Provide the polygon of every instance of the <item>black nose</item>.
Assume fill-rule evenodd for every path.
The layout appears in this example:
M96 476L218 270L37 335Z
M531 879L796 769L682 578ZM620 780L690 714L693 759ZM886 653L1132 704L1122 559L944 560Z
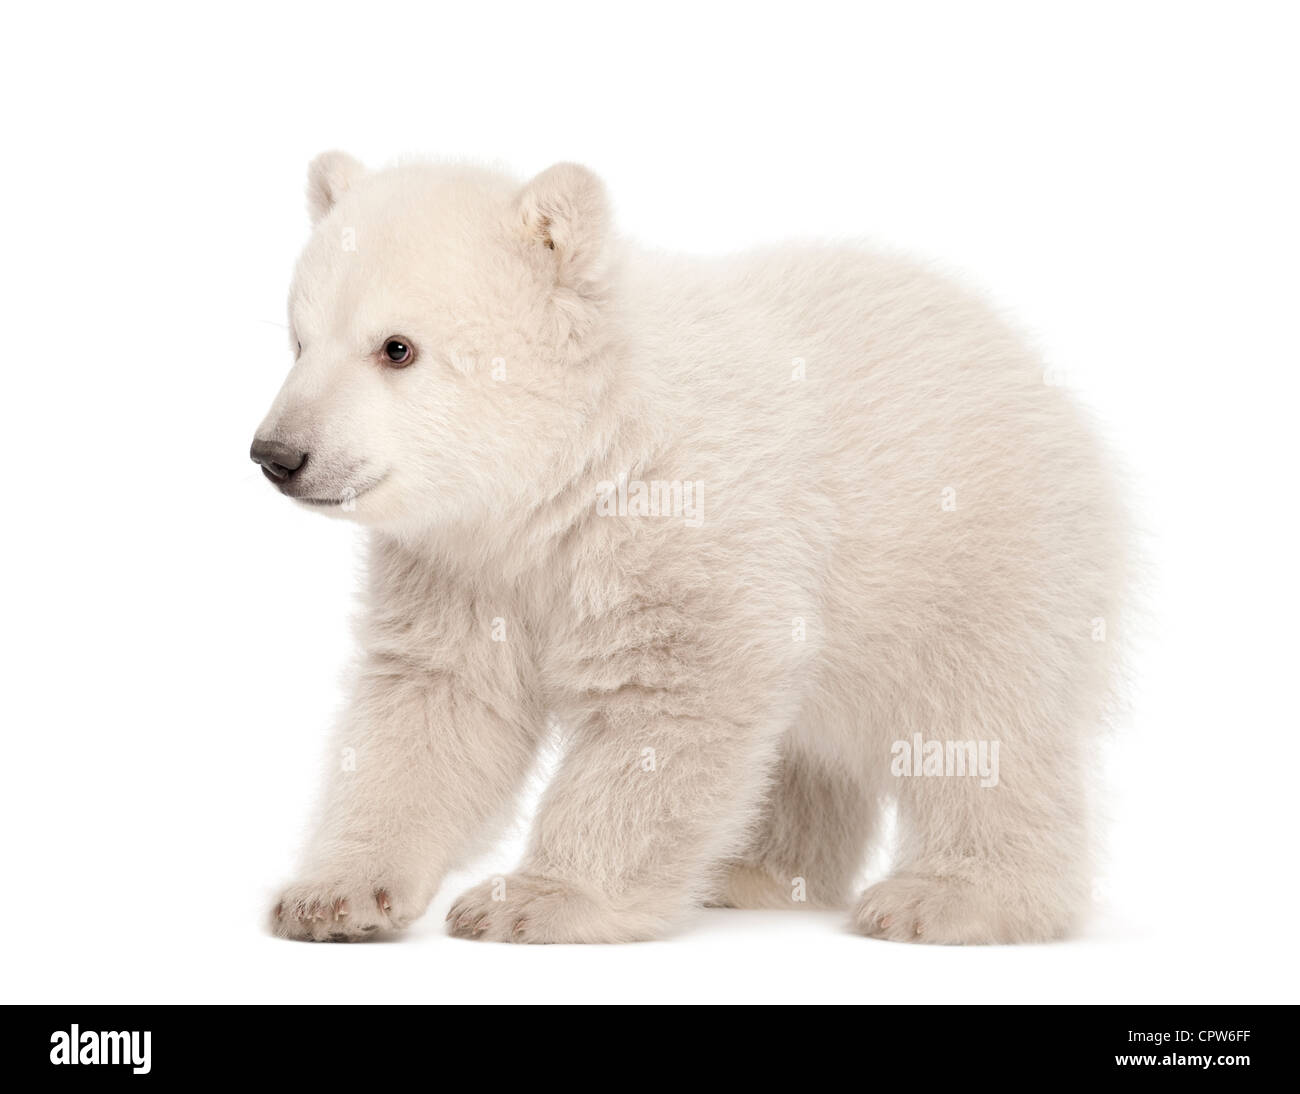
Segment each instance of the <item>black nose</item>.
M287 483L306 461L307 455L281 443L256 438L250 448L250 458L261 466L264 474L271 481L278 484Z

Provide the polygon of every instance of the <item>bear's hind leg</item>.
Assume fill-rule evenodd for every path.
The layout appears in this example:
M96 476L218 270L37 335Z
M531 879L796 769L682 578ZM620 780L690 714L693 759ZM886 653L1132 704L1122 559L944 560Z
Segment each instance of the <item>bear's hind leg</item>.
M1082 735L1051 731L1047 726L988 721L979 728L967 723L969 741L987 757L998 747L997 781L970 774L916 772L898 779L898 843L892 875L863 892L852 915L853 928L869 936L898 941L962 944L1034 942L1061 938L1073 928L1088 899L1088 867L1084 768L1087 754Z
M877 798L846 772L834 771L818 760L787 746L781 757L751 843L745 854L725 865L711 905L737 908L846 907L864 862L867 844L879 816Z

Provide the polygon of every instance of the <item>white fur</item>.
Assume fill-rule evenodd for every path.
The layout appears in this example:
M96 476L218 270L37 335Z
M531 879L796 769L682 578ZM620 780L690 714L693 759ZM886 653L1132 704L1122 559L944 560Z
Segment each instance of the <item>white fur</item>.
M1108 694L1125 568L1122 517L1103 457L1076 409L1011 330L969 292L909 262L852 248L785 247L713 262L644 253L612 236L602 184L585 168L559 164L525 186L477 168L414 164L368 174L349 157L331 152L313 162L308 193L315 226L290 294L291 343L302 352L258 435L306 450L309 460L289 491L372 530L359 681L335 746L357 758L332 776L301 875L277 903L273 929L289 937L338 940L403 926L423 913L447 872L480 850L509 815L553 715L565 729L565 753L517 873L464 894L452 908L452 929L472 937L534 942L635 940L659 935L699 904L847 906L885 800L897 800L900 834L892 876L858 896L851 923L868 935L935 943L1052 939L1071 929L1089 891L1086 777ZM1001 773L995 788L971 778L891 776L894 741L924 739L998 741ZM600 514L597 486L620 479L698 484L699 518ZM396 334L418 350L410 367L387 368L380 347Z

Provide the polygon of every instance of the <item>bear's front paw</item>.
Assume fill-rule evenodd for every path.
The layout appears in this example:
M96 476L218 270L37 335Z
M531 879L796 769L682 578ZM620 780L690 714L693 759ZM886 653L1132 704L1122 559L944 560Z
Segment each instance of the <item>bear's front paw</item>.
M663 920L649 913L621 911L600 895L569 882L534 874L510 874L487 881L463 893L453 904L447 918L451 934L464 938L521 943L608 943L649 939L662 930Z
M285 889L274 906L271 917L271 931L280 937L298 940L323 941L358 941L403 928L418 914L394 896L392 886L378 886L364 882L328 881L296 883Z

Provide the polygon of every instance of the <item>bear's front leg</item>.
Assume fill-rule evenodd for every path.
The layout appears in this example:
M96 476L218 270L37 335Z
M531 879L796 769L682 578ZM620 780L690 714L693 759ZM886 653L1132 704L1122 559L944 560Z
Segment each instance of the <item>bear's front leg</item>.
M706 896L719 863L739 848L761 801L775 756L777 723L742 710L738 716L724 714L704 696L630 687L615 696L577 732L540 807L527 857L517 872L484 883L462 895L448 915L452 934L475 939L531 943L624 942L655 938Z
M281 937L320 941L350 941L405 927L425 911L443 876L493 832L493 822L506 818L540 741L540 721L509 685L518 675L493 662L492 654L475 659L473 651L493 648L485 639L482 647L471 639L461 646L468 658L457 663L428 663L373 653L367 660L340 733L320 821L298 880L284 889L272 907L271 927Z

